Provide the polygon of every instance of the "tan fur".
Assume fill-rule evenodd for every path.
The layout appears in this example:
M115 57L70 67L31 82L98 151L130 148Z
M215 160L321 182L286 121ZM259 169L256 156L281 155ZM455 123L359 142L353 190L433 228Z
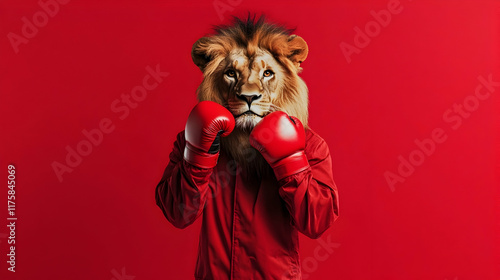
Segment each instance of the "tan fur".
M274 111L284 111L288 114L297 117L307 128L308 116L308 90L306 84L298 75L302 70L300 64L307 58L308 50L306 42L300 37L296 35L290 35L290 30L265 22L263 17L257 20L249 18L245 21L236 18L232 25L215 28L216 34L199 39L193 46L192 51L193 62L203 71L204 79L197 91L198 101L208 100L216 102L226 107L235 115L236 127L233 133L227 137L221 139L223 150L227 153L249 172L258 172L270 169L260 154L250 146L248 138L253 126L266 115ZM248 105L243 96L255 96L256 100ZM266 69L274 73L269 77L262 75ZM232 71L237 74L233 77L228 71Z

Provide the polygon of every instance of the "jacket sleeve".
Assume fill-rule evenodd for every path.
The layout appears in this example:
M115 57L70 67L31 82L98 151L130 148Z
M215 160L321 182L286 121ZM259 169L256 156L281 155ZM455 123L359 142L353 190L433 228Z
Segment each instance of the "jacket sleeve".
M191 224L201 215L206 201L209 179L213 169L204 169L196 167L188 163L183 159L183 155L185 144L184 132L180 132L177 136L173 149L169 156L170 160L159 183L156 188L155 197L156 203L160 208L168 221L178 228L184 228Z
M279 191L280 195L285 202L295 227L302 233L311 238L317 238L330 227L333 222L337 219L339 212L338 195L337 188L333 180L331 156L326 142L314 133L313 136L307 139L305 151L310 167L303 171L293 175L284 178L279 181L280 188Z

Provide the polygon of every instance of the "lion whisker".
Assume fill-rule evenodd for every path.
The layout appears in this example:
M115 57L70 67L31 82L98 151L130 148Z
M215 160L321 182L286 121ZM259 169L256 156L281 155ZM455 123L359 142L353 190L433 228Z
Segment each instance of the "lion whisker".
M274 104L270 104L270 111L284 111L286 110L281 107Z

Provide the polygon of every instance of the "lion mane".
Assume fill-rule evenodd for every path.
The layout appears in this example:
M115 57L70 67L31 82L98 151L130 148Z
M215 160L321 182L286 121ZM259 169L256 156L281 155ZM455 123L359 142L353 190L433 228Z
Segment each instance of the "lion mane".
M235 17L230 25L218 26L214 28L215 34L201 38L194 44L191 52L193 61L203 73L204 78L197 90L197 97L199 101L210 100L218 103L227 108L235 115L236 127L230 135L221 139L222 152L228 153L239 165L245 168L248 172L265 170L269 171L269 167L260 154L249 145L249 135L255 124L266 115L274 111L283 111L290 115L298 118L303 124L306 129L308 125L308 89L305 83L298 75L302 70L301 63L306 59L308 52L308 47L305 41L299 36L292 34L293 30L266 22L263 15L257 20L249 15L245 21Z

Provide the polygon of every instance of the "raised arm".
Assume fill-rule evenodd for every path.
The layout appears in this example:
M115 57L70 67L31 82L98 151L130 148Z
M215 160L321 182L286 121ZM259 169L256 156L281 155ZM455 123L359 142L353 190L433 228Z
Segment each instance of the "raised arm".
M274 112L263 119L253 130L250 136L250 142L264 157L273 169L280 186L279 192L287 207L296 228L305 235L317 239L334 221L338 216L338 193L332 177L332 170L331 159L328 148L323 139L311 132L306 144L305 131L301 123L297 118L288 116L285 112Z
M155 199L165 216L175 227L183 228L193 223L201 214L205 204L210 176L217 162L220 150L219 145L220 137L229 135L234 127L234 119L231 113L219 104L209 101L199 102L191 112L187 121L185 131L179 133L170 156L170 160L159 183L156 188Z

